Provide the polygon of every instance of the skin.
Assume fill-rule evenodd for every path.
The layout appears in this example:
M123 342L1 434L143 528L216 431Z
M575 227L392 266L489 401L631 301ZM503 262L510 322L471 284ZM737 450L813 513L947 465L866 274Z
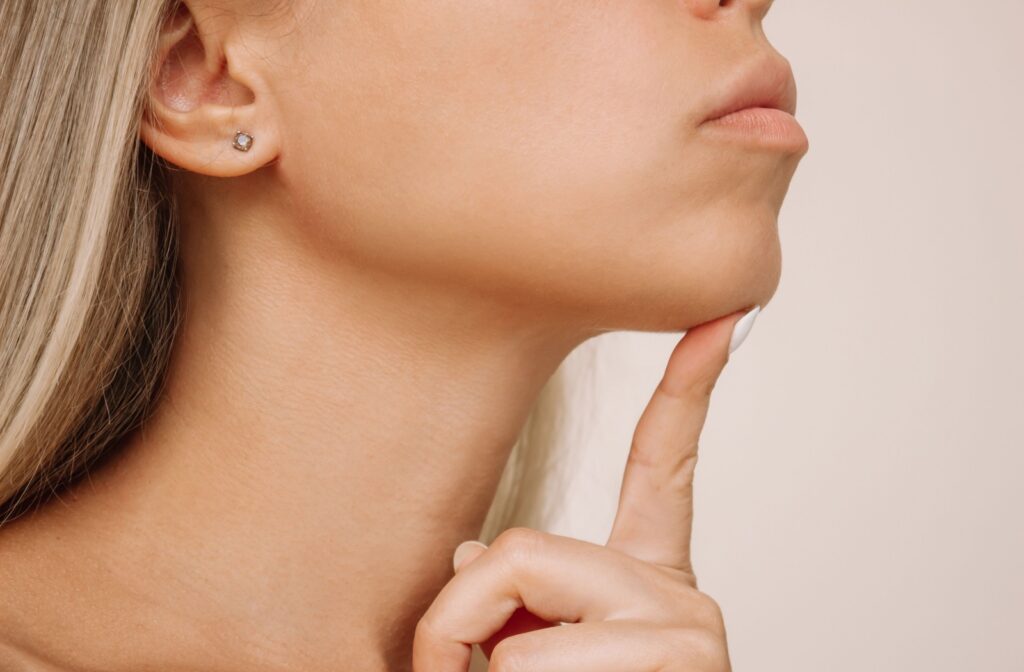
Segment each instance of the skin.
M532 670L727 670L728 658L720 612L697 587L688 560L692 467L711 389L726 361L730 327L748 308L770 302L781 275L777 214L806 144L786 151L723 139L700 125L737 69L775 53L760 28L768 1L638 0L383 0L259 2L190 0L163 29L141 140L182 170L173 177L182 205L181 272L188 311L170 365L166 393L147 424L87 478L38 511L0 530L0 667L66 670L343 670L465 671L469 642ZM513 442L543 384L572 349L595 335L617 329L687 332L637 429L613 535L604 547L517 527L467 558L453 578L451 551L478 533ZM230 148L236 128L255 137L248 153Z

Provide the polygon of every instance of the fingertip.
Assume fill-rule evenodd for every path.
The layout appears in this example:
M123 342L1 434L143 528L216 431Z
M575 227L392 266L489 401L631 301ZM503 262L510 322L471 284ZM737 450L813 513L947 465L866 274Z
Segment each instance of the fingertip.
M752 308L740 310L700 324L688 329L673 351L666 368L664 384L672 391L678 391L685 388L689 382L716 378L727 363L732 353L740 347L751 331L753 323L760 311L760 305Z
M745 313L734 325L729 347L729 354L734 353L743 343L751 331L755 321L761 309L759 304Z
M487 545L475 540L468 540L460 543L456 548L453 555L453 568L456 573L463 567L469 563L487 549Z

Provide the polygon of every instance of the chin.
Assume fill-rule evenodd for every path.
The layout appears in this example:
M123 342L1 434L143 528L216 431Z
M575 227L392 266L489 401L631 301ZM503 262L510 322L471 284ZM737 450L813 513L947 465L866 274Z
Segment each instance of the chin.
M759 305L763 308L768 305L778 289L781 280L782 266L782 251L777 233L771 237L770 242L752 253L749 258L747 266L751 273L744 278L745 284L741 293L740 299L744 306L751 305Z
M581 326L585 333L597 334L612 331L677 332L756 305L765 308L774 297L781 279L782 257L777 214L764 207L692 214L684 221L676 221L638 232L626 244L596 248L597 255L558 252L548 263L518 263L510 270L519 304L530 303L558 322ZM537 268L558 272L537 274ZM530 269L527 277L522 276L522 268ZM529 298L522 296L525 287Z
M725 315L757 305L767 306L776 293L781 275L776 255L770 254L752 261L742 273L706 274L696 286L692 277L678 280L666 275L657 282L611 301L606 300L596 305L591 304L582 320L596 333L611 331L680 332Z
M616 325L617 329L644 331L680 331L731 313L758 305L764 308L770 303L780 285L782 266L781 246L776 228L760 229L761 235L747 235L707 249L703 254L689 254L683 258L693 261L681 264L678 258L641 274L647 285L636 289L638 293L620 305L622 320Z

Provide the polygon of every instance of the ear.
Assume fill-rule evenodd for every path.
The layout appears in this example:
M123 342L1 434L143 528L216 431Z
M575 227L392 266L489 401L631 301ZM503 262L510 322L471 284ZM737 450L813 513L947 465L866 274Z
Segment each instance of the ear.
M275 160L280 152L280 138L272 99L251 44L243 44L239 26L229 12L207 10L200 0L185 0L164 23L160 33L145 113L140 128L140 137L155 153L177 166L196 173L220 177L233 177L251 172ZM236 134L240 131L248 135L252 142L241 136L242 152L235 145Z

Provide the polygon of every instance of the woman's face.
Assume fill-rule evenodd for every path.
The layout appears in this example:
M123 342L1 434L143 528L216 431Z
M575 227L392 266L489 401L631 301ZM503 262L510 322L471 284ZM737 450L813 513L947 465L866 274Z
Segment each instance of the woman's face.
M700 123L736 89L740 78L763 67L786 73L776 85L795 95L787 63L768 43L760 25L769 0L729 0L724 3L681 0L295 0L291 5L293 26L265 37L268 89L274 91L282 151L275 170L289 193L300 231L319 253L373 265L415 280L450 282L602 329L675 330L770 299L778 284L781 260L776 219L794 170L808 147L803 134L779 142L719 132Z

